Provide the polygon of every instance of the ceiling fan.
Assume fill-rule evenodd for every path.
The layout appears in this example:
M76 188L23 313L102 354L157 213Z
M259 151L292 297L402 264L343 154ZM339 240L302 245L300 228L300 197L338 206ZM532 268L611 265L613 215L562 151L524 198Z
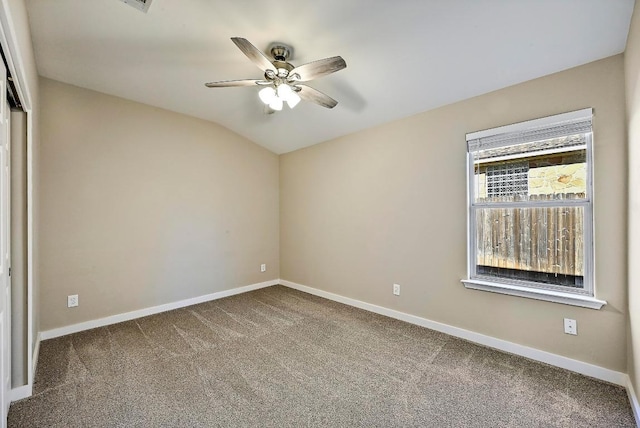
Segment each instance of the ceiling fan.
M252 86L264 86L259 92L259 96L263 103L269 106L271 112L281 110L285 101L292 109L302 99L330 109L336 106L338 102L324 93L302 83L319 78L346 68L346 63L342 57L337 56L314 61L297 67L286 61L292 57L293 48L282 43L272 43L268 50L274 59L270 59L246 39L238 37L230 38L242 52L256 65L264 72L264 79L250 79L221 81L205 83L208 88Z

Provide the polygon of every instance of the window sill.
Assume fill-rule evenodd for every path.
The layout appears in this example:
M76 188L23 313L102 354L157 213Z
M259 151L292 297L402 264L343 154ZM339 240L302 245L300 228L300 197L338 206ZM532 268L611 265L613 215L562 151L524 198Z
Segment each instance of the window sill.
M596 299L592 297L560 292L556 291L548 290L525 288L518 286L473 279L461 280L466 288L510 295L547 301L599 310L608 302Z

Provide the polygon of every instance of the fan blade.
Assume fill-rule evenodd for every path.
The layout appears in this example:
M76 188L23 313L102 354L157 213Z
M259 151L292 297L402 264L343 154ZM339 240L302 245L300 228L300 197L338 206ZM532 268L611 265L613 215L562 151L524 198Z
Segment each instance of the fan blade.
M258 49L247 40L243 38L237 37L232 37L231 39L242 52L256 65L261 69L266 72L266 70L275 70L276 68L268 58Z
M294 78L295 81L307 81L321 77L338 71L347 67L346 63L342 57L337 56L335 57L327 58L315 61L296 67L289 72L289 76L294 76L297 74L300 78Z
M339 103L327 95L311 87L304 85L296 85L295 87L300 89L298 95L303 99L315 103L319 105L330 109L335 107Z
M261 80L249 79L244 80L235 80L221 81L205 83L205 87L206 86L210 88L223 87L235 87L250 86L254 86L259 85L259 82L263 82Z

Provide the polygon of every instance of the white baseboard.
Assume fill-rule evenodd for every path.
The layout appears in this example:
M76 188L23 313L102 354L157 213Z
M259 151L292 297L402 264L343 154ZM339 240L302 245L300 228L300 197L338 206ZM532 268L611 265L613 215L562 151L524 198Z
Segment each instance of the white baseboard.
M248 285L188 299L129 312L67 326L44 331L40 333L42 341L78 332L131 320L155 314L185 307L251 291L279 284L279 280L275 279L269 281Z
M36 337L36 342L33 353L32 368L32 380L31 378L28 383L32 385L35 379L36 372L38 360L40 344L42 339L42 334L39 332Z
M637 426L640 427L640 404L638 400L638 396L636 395L630 377L627 380L627 391L630 402L633 412Z
M30 385L19 386L21 387L12 388L10 392L10 401L13 402L26 398L30 397L32 394L32 384L28 384Z
M37 334L35 346L33 351L32 374L32 378L27 380L28 384L10 389L12 390L9 393L11 402L17 401L22 399L30 397L32 395L33 387L37 365L40 345L41 337L40 333Z
M467 330L372 304L281 279L279 283L285 286L331 300L424 327L457 337L492 348L521 356L575 372L621 386L627 387L627 374L551 353Z

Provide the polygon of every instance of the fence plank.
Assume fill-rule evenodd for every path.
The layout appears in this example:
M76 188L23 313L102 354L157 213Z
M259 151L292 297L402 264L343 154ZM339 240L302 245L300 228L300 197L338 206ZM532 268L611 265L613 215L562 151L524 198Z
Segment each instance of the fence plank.
M579 207L511 208L483 208L477 211L477 264L483 266L568 275L583 276L584 256L583 227L583 209ZM538 195L531 200L552 200L554 195ZM500 202L505 198L482 198L483 201ZM573 199L585 196L570 194L564 197Z

